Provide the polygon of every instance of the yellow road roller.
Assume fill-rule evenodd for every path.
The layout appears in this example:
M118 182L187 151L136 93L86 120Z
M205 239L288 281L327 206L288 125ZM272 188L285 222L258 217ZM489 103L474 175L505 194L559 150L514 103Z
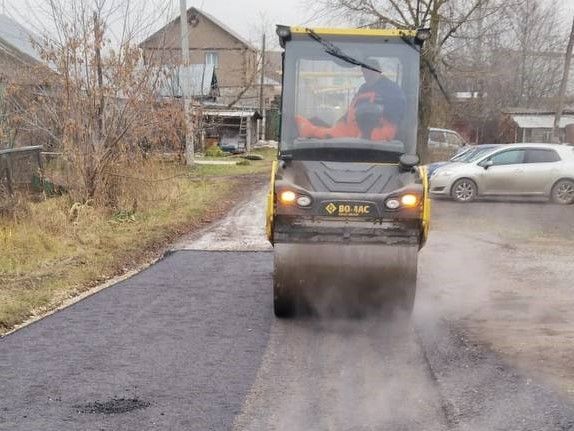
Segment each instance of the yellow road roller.
M283 88L281 102L281 129L278 157L273 166L267 204L267 235L274 248L274 312L277 317L291 317L304 309L319 313L360 312L371 309L410 315L414 304L417 275L417 255L428 237L430 214L427 174L417 155L417 134L420 51L429 34L427 30L332 29L278 26L277 33L283 50Z

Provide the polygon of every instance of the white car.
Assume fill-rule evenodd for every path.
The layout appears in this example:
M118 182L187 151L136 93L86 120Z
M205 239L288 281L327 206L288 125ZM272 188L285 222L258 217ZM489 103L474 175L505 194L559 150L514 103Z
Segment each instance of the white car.
M510 144L498 147L486 153L481 153L476 157L461 163L451 163L436 170L430 179L430 191L433 196L451 197L460 202L469 202L483 196L516 196L547 197L557 203L564 204L574 204L574 147L566 145L552 144Z

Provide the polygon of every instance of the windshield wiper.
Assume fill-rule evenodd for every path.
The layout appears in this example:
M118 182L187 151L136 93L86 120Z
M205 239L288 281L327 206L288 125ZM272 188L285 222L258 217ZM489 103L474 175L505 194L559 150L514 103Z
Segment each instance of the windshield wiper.
M307 27L305 30L309 37L321 44L325 48L325 52L348 63L379 73L382 73L382 71L350 56L342 51L339 47L330 42L326 41L322 38L313 30Z

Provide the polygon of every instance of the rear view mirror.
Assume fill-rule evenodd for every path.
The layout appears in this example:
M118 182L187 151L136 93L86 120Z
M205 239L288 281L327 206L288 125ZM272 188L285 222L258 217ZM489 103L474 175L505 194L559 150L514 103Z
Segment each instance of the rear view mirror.
M482 163L481 162L481 166L486 170L490 167L494 165L494 162L492 160L488 160Z
M401 170L406 171L410 171L416 166L420 164L420 160L418 156L419 155L406 154L404 154L400 156L399 162L399 166Z

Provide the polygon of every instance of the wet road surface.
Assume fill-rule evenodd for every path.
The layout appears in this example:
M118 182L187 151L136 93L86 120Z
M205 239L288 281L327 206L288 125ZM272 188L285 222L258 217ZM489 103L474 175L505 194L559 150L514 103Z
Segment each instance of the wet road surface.
M160 262L136 276L0 340L0 430L350 430L574 430L574 408L558 394L505 364L494 353L468 339L437 298L436 284L460 286L466 291L453 304L458 306L473 296L473 288L495 280L487 265L502 241L495 235L483 235L464 228L466 220L483 211L482 220L516 220L516 213L528 212L528 222L552 230L561 225L567 212L561 207L530 203L513 210L513 205L483 203L465 207L447 202L435 202L436 223L459 226L451 232L438 231L421 254L417 303L413 327L398 327L378 318L276 320L272 315L271 281L272 255L262 236L263 192L201 237L188 238ZM481 241L469 242L468 235L478 235Z

